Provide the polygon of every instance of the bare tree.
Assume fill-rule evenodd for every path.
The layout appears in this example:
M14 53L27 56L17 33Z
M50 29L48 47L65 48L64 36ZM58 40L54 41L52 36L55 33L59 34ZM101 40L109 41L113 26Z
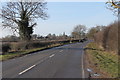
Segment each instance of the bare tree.
M88 32L87 36L90 38L94 38L95 33L97 33L98 32L96 28L94 27L92 27Z
M78 38L83 38L85 36L86 26L82 25L77 25L73 30L72 35L73 37Z
M95 26L97 27L93 27L88 30L87 37L92 38L92 40L95 36L95 34L101 31L102 31L107 27L103 26Z
M120 12L120 1L118 0L108 0L110 1L106 2L107 6L108 9L112 10L115 14L116 15L118 16Z
M21 39L24 40L29 40L31 39L31 35L33 32L33 27L37 25L36 24L34 21L35 19L40 18L45 19L43 20L47 19L46 8L47 10L46 5L47 3L43 1L37 2L24 2L20 1L22 2L7 2L6 5L3 6L1 10L3 12L0 14L1 16L3 21L2 22L4 28L10 28L14 30L14 31L18 31Z

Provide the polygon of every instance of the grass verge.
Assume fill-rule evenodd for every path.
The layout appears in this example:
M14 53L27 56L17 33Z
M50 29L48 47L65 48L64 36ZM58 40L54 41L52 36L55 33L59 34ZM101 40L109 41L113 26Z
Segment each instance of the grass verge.
M87 48L85 52L88 60L87 59L88 63L88 66L91 68L95 70L95 72L100 73L102 78L107 78L105 77L110 78L115 78L119 76L118 73L118 65L120 65L118 62L118 55L117 54L113 54L113 53L102 50L102 48L98 45L95 43L90 43L85 47Z

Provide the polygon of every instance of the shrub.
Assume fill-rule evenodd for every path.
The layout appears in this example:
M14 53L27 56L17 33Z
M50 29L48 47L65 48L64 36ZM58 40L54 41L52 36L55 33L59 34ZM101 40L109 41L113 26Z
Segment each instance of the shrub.
M12 50L17 51L29 49L38 48L47 46L53 43L51 42L52 43L48 42L36 42L30 41L32 42L22 42L12 43L12 48L11 46Z
M48 42L30 42L32 43L27 43L26 47L29 49L34 48L44 47L50 45L52 43Z
M27 49L26 45L28 44L25 42L17 42L15 43L11 43L11 46L12 50L17 51L23 50Z
M115 22L105 27L104 30L100 31L95 34L95 42L101 44L105 50L111 51L115 51L116 54L118 51L118 22Z
M2 47L2 53L3 55L7 53L8 52L10 51L8 50L11 50L10 44L3 44Z

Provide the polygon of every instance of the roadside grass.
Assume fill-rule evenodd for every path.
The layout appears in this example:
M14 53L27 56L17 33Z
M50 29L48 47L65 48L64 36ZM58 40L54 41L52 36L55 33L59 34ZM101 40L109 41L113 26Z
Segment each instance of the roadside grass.
M29 54L40 51L51 48L63 45L64 44L53 44L51 45L39 48L30 49L22 51L15 52L11 53L8 53L4 55L0 55L0 61L4 61L10 59L17 57L23 56L24 55Z
M117 54L113 54L113 53L102 50L101 46L100 48L96 43L90 43L85 47L88 48L94 48L94 50L90 49L88 49L86 50L86 54L89 55L90 59L89 57L90 62L94 65L92 66L96 66L94 67L101 72L103 72L110 76L111 77L115 78L119 76L118 73L118 65L120 65L118 61L118 55Z

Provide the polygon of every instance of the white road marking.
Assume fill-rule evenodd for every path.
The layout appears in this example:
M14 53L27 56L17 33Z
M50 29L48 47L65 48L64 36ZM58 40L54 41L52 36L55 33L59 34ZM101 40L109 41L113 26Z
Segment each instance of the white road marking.
M48 58L44 59L32 66L26 69L19 73L19 75L21 75L26 72L33 68L47 59ZM53 55L49 56L50 58L54 56L55 56L55 54L51 54ZM22 57L19 58L23 58L29 55L26 55ZM55 51L53 52L51 53L53 53L57 52ZM30 55L32 54L28 54Z
M64 50L59 51L62 52Z
M23 56L25 57L29 56L27 55Z
M41 63L47 59L43 60L42 60L34 65L26 69L19 73L19 75L21 75L26 72L33 68L37 65ZM54 56L55 56L55 54L51 54L53 55L49 56L50 58ZM28 56L28 55L24 55L26 56L20 57L22 58ZM51 53L53 53L57 52L55 51L53 52ZM32 54L28 54L30 55Z
M17 59L12 59L15 60Z
M30 67L19 73L19 75L20 75L26 72L36 66L37 65L34 65Z
M49 56L50 58L54 56L56 54L51 54L53 55Z
M84 72L84 62L83 61L84 57L82 52L82 59L81 57L82 61L81 59L82 63L82 78L85 78L85 74L84 76L85 73Z

